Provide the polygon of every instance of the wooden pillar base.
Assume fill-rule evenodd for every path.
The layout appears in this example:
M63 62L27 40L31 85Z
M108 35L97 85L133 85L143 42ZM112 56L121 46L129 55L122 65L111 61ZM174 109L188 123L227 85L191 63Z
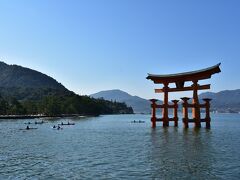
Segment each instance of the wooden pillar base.
M155 128L156 126L156 101L158 100L154 99L150 99L151 103L152 102L151 106L152 108L152 116L151 120L152 124L152 128Z
M174 126L177 127L178 127L178 118L175 118L174 122Z
M211 119L209 118L210 119L206 119L206 128L209 129L211 128L211 122L210 124Z
M169 127L169 121L167 120L168 121L163 121L163 127Z
M183 101L183 105L182 103L183 107L183 120L184 126L185 128L189 128L188 121L189 117L188 119L188 100L191 98L186 97L184 97L180 99L184 100Z
M210 114L210 103L211 99L207 98L206 98L202 100L206 101L205 102L206 112L206 128L209 129L211 128L210 121L211 121Z
M195 128L201 128L201 121L200 123L198 119L197 122L195 119Z
M174 126L177 127L178 127L178 104L179 100L172 100L172 101L174 104L174 108L173 112L174 116Z
M169 126L169 122L168 117L167 119L163 119L163 127L168 127Z
M152 126L152 128L156 128L156 118L151 118Z
M183 117L184 128L189 128L188 120L187 120L184 118Z

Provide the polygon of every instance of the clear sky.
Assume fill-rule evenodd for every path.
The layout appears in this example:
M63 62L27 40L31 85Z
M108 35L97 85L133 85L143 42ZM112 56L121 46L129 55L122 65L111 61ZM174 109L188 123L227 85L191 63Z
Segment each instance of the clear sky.
M121 89L133 95L137 95L146 98L158 97L153 90L156 85L145 79L148 73L164 74L201 69L221 62L222 73L213 76L212 80L206 81L212 83L212 91L216 92L222 90L239 88L240 66L240 0L155 0L84 0L42 0L38 1L28 0L0 0L0 60L10 64L17 64L38 70L55 78L69 89L81 94L89 94L108 89ZM172 98L182 96L186 94L172 94Z

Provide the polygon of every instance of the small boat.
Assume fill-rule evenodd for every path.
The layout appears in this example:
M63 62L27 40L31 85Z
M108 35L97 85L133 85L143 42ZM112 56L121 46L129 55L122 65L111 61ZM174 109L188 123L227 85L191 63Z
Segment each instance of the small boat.
M145 123L145 121L140 121L142 120L137 121L135 120L130 123Z
M53 128L53 130L63 130L62 126L61 128Z
M67 126L68 125L75 125L75 123L69 123L71 122L65 123L61 122L63 123L57 125Z
M33 128L27 127L29 128L19 129L20 130L35 130L39 128Z
M55 124L52 128L54 129L52 130L63 130L63 128L59 126L55 126Z
M29 128L27 129L26 127L26 130L34 130L39 128Z

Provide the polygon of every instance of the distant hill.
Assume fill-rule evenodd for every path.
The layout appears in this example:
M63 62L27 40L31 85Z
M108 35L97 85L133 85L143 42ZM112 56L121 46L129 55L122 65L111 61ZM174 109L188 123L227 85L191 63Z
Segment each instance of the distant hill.
M216 93L210 92L203 93L199 95L199 98L210 98L212 99L211 103L212 109L213 110L221 112L240 112L240 89L236 89L238 90L229 90L221 91Z
M135 113L150 113L151 111L150 104L149 100L144 99L137 96L133 96L123 91L119 90L106 90L108 91L103 91L90 95L91 97L98 98L102 98L106 100L110 100L120 102L125 102L127 105L132 107Z
M211 104L211 109L212 111L216 111L224 113L228 112L229 113L233 113L240 112L240 89L236 90L229 90L221 91L216 93L210 92L203 93L199 95L199 99L206 98L210 98L212 99ZM90 95L91 97L98 98L102 98L108 100L110 100L120 102L125 102L127 105L132 107L135 113L150 113L151 109L150 107L150 103L148 100L141 98L137 96L133 96L123 91L119 90L106 90L108 91L103 91ZM181 103L178 104L180 104L179 109L180 112L181 110Z

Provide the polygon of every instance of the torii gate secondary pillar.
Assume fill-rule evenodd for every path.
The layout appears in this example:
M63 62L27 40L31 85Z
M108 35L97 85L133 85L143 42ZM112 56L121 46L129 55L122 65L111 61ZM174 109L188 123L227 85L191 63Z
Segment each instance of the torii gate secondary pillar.
M152 124L152 128L155 128L156 126L156 119L157 121L156 114L156 105L157 107L156 102L158 100L154 99L149 100L153 103L151 104L152 110L152 116L151 120Z

